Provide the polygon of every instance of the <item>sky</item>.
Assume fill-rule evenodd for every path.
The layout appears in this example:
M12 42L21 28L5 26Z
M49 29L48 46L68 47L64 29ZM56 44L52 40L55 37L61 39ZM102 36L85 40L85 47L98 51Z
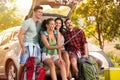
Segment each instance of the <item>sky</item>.
M30 8L32 4L32 0L17 0L16 3L16 4L18 8L18 13L20 13L22 15L26 15L30 9Z

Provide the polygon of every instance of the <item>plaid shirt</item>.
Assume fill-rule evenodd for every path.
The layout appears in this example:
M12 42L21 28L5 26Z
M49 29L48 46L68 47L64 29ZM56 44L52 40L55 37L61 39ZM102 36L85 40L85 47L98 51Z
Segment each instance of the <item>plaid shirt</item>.
M84 51L84 44L87 43L86 38L84 32L80 29L74 28L71 32L67 31L69 32L64 33L64 35L63 35L66 43L66 41L67 41L74 35L79 31L81 30L81 32L80 33L75 36L77 37L75 37L71 40L70 41L70 42L65 45L66 50L69 52L77 53L79 50L81 54L84 55L85 54Z

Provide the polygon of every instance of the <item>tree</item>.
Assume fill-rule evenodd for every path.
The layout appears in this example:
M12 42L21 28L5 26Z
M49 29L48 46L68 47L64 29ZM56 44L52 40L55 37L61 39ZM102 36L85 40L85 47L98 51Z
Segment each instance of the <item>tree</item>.
M95 16L96 19L94 23L97 23L92 25L92 26L96 26L94 30L92 30L93 32L91 33L98 36L96 37L99 42L100 48L103 49L104 47L104 42L105 40L112 41L115 39L119 38L118 37L120 38L120 14L119 16L120 12L120 1L113 2L115 1L111 0L87 0L87 3L80 3L78 7L75 11L75 12L73 13L77 15L73 15L72 19L75 16L77 16L76 20L80 17L84 18L86 19L87 27L89 24L88 20L87 22L87 17L90 16Z
M18 15L17 16L16 10L17 12L17 6L16 8L15 1L17 0L2 0L0 3L1 4L0 7L0 31L1 31L8 28L16 26L21 25L22 21L22 17Z

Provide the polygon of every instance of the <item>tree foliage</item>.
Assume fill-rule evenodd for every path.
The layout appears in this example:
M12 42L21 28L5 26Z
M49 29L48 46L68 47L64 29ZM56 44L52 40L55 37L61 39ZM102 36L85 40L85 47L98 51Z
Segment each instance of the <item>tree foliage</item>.
M76 20L81 17L85 19L86 19L86 23L88 27L89 25L88 29L86 31L89 29L90 32L89 35L92 35L90 34L91 32L93 36L94 35L98 36L96 37L99 42L100 48L104 49L103 48L104 46L104 42L105 40L112 41L115 39L120 38L120 12L120 1L113 2L116 0L87 0L87 2L85 3L80 3L76 10L75 11L72 17L72 19L76 19ZM90 23L88 20L87 22L87 17L90 16L95 16L96 19L94 23L93 21L94 25L93 23L92 27L95 26L97 26L94 29L89 26L90 25Z
M22 18L20 17L22 16L17 15L16 10L17 12L17 8L15 4L15 0L4 0L0 2L1 6L0 4L0 31L1 31L8 28L16 26L21 25Z

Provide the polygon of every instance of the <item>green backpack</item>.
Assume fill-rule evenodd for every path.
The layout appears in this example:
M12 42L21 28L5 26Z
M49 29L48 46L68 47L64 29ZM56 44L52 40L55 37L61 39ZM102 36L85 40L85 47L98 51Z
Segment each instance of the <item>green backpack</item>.
M78 71L79 80L99 80L99 74L98 69L98 65L95 60L91 57L90 56L86 58L84 57L78 59L78 67L79 73Z

